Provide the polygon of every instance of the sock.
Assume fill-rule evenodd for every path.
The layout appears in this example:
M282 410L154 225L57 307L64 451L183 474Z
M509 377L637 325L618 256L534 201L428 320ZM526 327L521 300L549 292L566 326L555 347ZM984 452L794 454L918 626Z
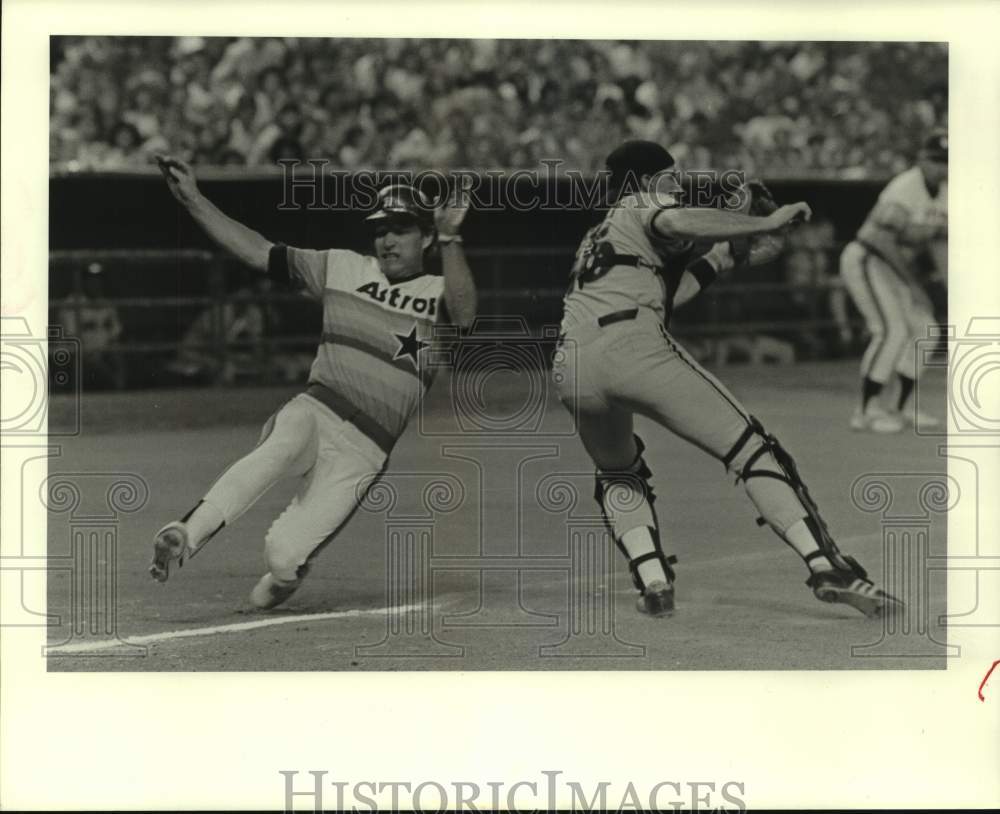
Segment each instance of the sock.
M902 374L898 374L900 382L900 390L897 405L897 410L902 411L914 388L915 380Z
M193 548L197 548L206 540L220 530L225 523L225 519L220 510L211 503L203 500L195 507L183 521L187 527L189 536L189 543Z
M820 549L818 544L803 518L787 529L784 536L790 545L804 558ZM810 560L807 564L811 572L830 570L834 567L824 555Z
M652 531L648 527L640 526L627 531L621 540L630 560L642 555L656 551ZM643 584L647 585L657 581L668 581L661 562L657 559L651 559L639 564L638 569L639 576Z
M866 409L870 400L880 394L883 388L883 383L877 382L869 378L865 377L862 383L862 410Z

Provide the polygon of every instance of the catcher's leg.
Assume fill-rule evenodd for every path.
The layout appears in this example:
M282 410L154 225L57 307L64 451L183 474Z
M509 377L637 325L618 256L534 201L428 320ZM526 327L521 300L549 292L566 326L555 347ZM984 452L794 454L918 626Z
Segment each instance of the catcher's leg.
M812 574L807 582L819 598L846 602L869 614L874 614L892 599L871 586L862 568L851 558L840 555L790 456L746 411L735 397L713 376L705 370L663 330L664 351L644 367L641 376L623 392L647 415L720 460L744 482L747 493L767 524L802 557ZM837 589L826 589L831 582Z
M597 466L595 496L616 545L627 559L633 583L640 593L638 607L641 612L656 616L669 616L674 610L673 584L675 576L671 566L676 563L676 557L664 555L660 538L658 521L653 506L655 498L650 481L651 473L642 456L643 444L634 433L631 413L610 407L606 412L581 414L578 423L582 441Z
M314 415L301 399L297 398L289 402L269 419L254 450L230 466L217 480L202 500L182 520L169 523L158 531L154 539L154 552L150 572L154 579L163 583L168 579L170 562L174 560L183 565L184 558L196 552L226 525L231 523L251 506L265 491L281 478L303 474L311 467L316 455L317 438Z
M879 616L902 603L877 587L868 578L866 571L853 557L841 553L799 473L795 462L774 436L766 432L760 422L751 416L744 432L722 459L727 468L743 481L747 493L762 515L759 523L769 525L776 534L801 555L811 573L806 583L821 601L847 603L867 616Z
M317 416L319 438L315 464L307 474L299 491L285 510L272 524L265 538L265 553L268 570L251 592L251 601L257 607L267 609L279 605L291 596L308 572L312 560L344 527L376 480L386 461L385 453L351 424L330 413L324 406L316 405L316 410L326 412Z

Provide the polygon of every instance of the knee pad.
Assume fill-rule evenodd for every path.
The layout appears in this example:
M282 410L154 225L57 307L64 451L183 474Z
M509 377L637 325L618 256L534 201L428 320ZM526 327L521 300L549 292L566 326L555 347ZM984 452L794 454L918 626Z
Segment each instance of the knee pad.
M752 416L748 419L748 426L723 460L724 465L749 487L749 482L756 478L769 478L785 484L791 491L798 506L791 503L780 506L774 518L757 518L758 525L769 524L782 540L787 529L799 521L804 521L817 543L819 551L815 556L825 556L837 567L853 571L863 579L867 576L862 567L851 557L841 553L798 471L794 459L773 435L767 433L758 420Z
M599 470L595 473L595 499L600 506L605 523L617 547L626 558L633 584L643 594L646 586L640 576L638 568L644 562L654 559L659 560L665 573L672 582L676 578L672 566L678 562L675 556L666 557L662 549L657 520L653 506L655 495L649 481L652 474L642 456L645 446L639 437L635 436L637 451L636 459L626 470L619 472L607 472ZM630 531L640 527L648 528L653 542L653 550L631 559L621 539Z
M637 455L635 461L625 470L615 472L595 471L595 499L601 508L603 519L617 542L631 529L644 526L655 529L656 521L652 506L656 499L649 481L652 474L642 456L644 445L636 435Z

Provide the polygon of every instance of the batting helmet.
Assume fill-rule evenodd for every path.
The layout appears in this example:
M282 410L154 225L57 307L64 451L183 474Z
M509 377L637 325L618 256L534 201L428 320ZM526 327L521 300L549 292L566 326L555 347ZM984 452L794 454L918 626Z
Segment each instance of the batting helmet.
M652 175L674 167L674 159L667 150L655 142L643 140L631 140L623 143L607 156L605 163L610 174L609 185L612 198L619 197L625 190L626 184L635 182L644 175Z
M433 206L430 200L416 188L405 184L391 184L381 189L378 194L378 209L365 219L374 222L391 218L408 218L416 221L421 228L429 230L434 226Z

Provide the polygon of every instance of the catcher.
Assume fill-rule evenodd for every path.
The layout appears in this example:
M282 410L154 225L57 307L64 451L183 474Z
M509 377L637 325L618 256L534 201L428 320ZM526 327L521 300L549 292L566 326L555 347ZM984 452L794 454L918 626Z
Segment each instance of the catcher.
M264 537L268 569L251 592L251 603L264 610L282 604L298 588L314 557L336 536L358 506L364 487L370 488L385 467L393 447L430 384L434 372L423 363L434 323L446 319L467 327L475 316L476 292L458 232L468 207L464 193L436 208L415 188L398 183L380 191L377 210L367 218L374 236L374 257L336 249L321 251L295 248L272 242L224 214L201 194L189 165L174 158L159 155L158 162L172 194L214 241L278 284L300 286L323 308L323 331L306 390L289 401L267 421L257 447L228 468L187 515L162 527L155 535L150 573L158 582L166 582L172 561L180 564L247 509L280 478L299 478L298 492ZM428 253L440 251L442 275L428 274Z
M717 379L697 364L666 330L672 309L698 295L725 270L768 262L784 249L783 231L812 214L805 202L778 207L762 183L744 185L738 210L682 207L679 186L669 170L675 162L666 150L651 141L629 141L612 152L605 161L610 172L613 203L602 223L588 231L578 250L564 304L562 335L574 345L573 354L562 346L555 354L554 375L561 399L576 417L581 440L596 466L596 497L614 540L627 559L633 582L640 593L638 611L662 617L674 612L675 557L664 552L642 441L633 432L633 414L645 415L719 460L743 485L767 525L802 557L811 574L806 582L820 601L844 603L872 618L900 602L875 586L857 561L839 551L789 454Z

